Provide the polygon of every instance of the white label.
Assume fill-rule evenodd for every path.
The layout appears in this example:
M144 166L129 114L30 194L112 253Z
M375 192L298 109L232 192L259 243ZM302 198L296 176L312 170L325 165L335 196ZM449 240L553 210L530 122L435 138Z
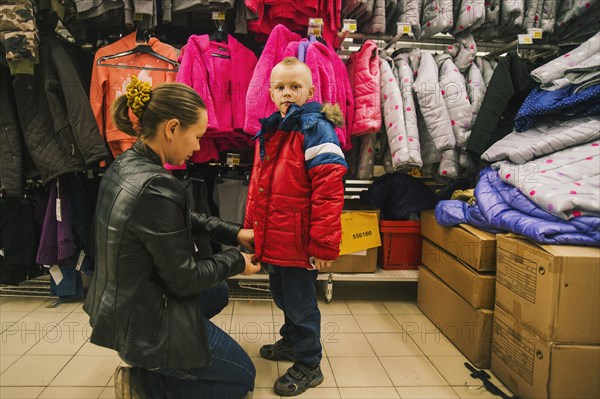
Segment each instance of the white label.
M61 200L62 199L58 198L56 200L56 219L58 222L62 222L61 204Z
M343 24L343 31L356 32L357 28L357 21L354 19L344 19Z
M198 252L198 248L195 242L194 245L194 253L197 253Z
M226 162L228 166L232 167L234 166L238 166L240 163L240 154L234 153L227 153L227 158Z
M397 27L398 33L408 34L412 33L412 28L411 24L407 23L397 23Z
M0 249L0 256L4 257L4 250L2 249Z
M352 253L347 254L347 255L358 256L367 256L367 250L364 250L360 251Z
M528 34L519 34L518 37L518 43L521 44L532 44L533 42L532 36Z
M50 269L49 271L56 285L60 284L60 283L63 279L63 275L58 265L53 265Z
M324 25L323 19L321 18L309 18L309 25Z
M319 28L311 26L308 29L308 35L322 36L321 35L321 30L320 26Z
M223 21L225 20L225 12L212 12L212 20L216 20Z
M533 39L537 40L538 39L542 39L543 32L542 29L538 28L530 28L528 29L528 33Z
M76 270L80 270L84 259L85 257L85 252L82 250L81 249L79 256L78 261L76 265Z

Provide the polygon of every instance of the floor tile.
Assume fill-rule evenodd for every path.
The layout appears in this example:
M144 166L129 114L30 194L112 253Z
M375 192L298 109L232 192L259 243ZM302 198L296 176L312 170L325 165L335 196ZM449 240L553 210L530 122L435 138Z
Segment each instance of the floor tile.
M402 332L402 329L394 317L395 316L389 315L355 315L356 320L359 325L361 329L364 333L375 333L398 332Z
M44 386L48 385L67 363L72 358L69 356L54 356L32 355L23 356L10 366L0 377L0 386Z
M365 336L368 341L375 352L377 356L383 357L384 356L422 356L423 353L410 337L404 333L366 333Z
M378 358L374 357L331 357L329 359L338 387L380 387L391 386L392 384Z
M426 355L461 355L461 353L426 316L415 315L393 315L405 331Z
M474 385L472 386L453 386L452 388L459 398L464 399L478 398L481 399L498 399L499 396L493 394L486 390L483 386L479 385ZM508 389L503 386L498 386L508 397L512 396L512 393Z
M295 396L295 398L316 399L325 399L334 398L339 399L340 395L338 389L339 388L329 388L323 387L320 385L317 387L311 388L299 395Z
M438 387L396 387L399 394L402 399L458 399L458 397L452 388L448 386L442 386Z
M269 388L255 388L253 392L252 397L254 399L280 399L281 397L275 393L273 388L271 387Z
M102 387L47 387L37 399L97 399L102 392L106 388Z
M395 386L444 386L448 384L426 357L421 356L419 357L404 356L402 357L383 357L379 358L391 380Z
M0 398L5 399L29 399L36 398L44 389L44 387L6 387L2 386L0 389Z
M4 311L0 313L0 332L4 331L10 326L17 322L27 315L30 312L24 311Z
M62 320L58 327L64 331L85 331L88 337L88 339L91 334L91 327L89 324L89 317L86 313L82 312L72 312Z
M50 298L45 301L38 306L35 311L47 312L51 312L70 313L74 311L78 308L82 306L82 301L72 302L60 302L55 298Z
M118 356L116 351L112 349L99 346L88 341L82 345L76 355L91 356L112 356L116 355Z
M269 344L273 344L279 337L272 334L252 333L248 331L246 333L232 334L232 336L248 354L252 358L260 358L260 348L264 345Z
M114 386L106 386L102 391L98 399L116 399L115 390L114 391Z
M11 311L32 311L42 304L46 300L41 298L13 298L0 305L0 312Z
M464 356L460 355L461 356L429 356L430 360L443 377L445 378L449 385L455 386L472 385L480 385L481 381L470 376L470 371L465 367L464 363L469 361ZM489 370L485 370L491 375L490 381L496 385L503 385L493 374L489 373Z
M238 315L234 313L233 315L230 329L230 333L235 334L243 334L247 336L256 335L271 335L279 331L279 327L274 326L273 317L272 315Z
M341 299L330 302L329 305L323 301L319 301L318 306L320 311L322 315L348 315L352 314L346 303L346 300Z
M233 314L238 315L272 315L272 307L270 301L258 301L240 300L236 300L233 309Z
M275 382L279 376L278 373L278 366L277 362L264 359L260 358L251 358L254 364L256 369L255 387L262 388L272 388Z
M232 317L231 314L218 314L209 320L222 330L228 332L231 328L231 321Z
M78 307L73 310L73 312L80 313L84 313L83 307L83 303L80 303Z
M374 387L360 388L357 387L353 388L339 388L340 395L342 399L395 399L400 398L396 390L392 387Z
M113 374L116 368L121 362L117 355L111 356L81 356L77 355L70 361L51 383L50 386L98 386L102 387L106 386Z
M341 333L358 333L362 332L358 323L353 315L322 315L321 320L321 337L324 341Z
M42 331L40 330L25 331L21 329L15 324L11 325L0 336L0 354L5 355L21 355L25 353L34 345L42 339Z
M414 302L399 300L385 300L381 301L391 314L417 315L422 315L421 310L417 307L416 301Z
M382 302L378 300L347 300L346 303L353 315L358 315L389 314L388 309L384 306Z
M41 312L36 309L28 314L17 322L13 327L16 326L23 331L39 331L42 337L45 335L51 330L56 328L70 313Z
M361 333L355 333L353 334L338 334L323 340L328 357L341 356L351 356L355 357L364 356L376 356L365 336Z
M234 304L238 301L229 301L228 305L219 312L219 314L224 315L229 315L233 313Z
M81 331L64 331L58 328L51 330L37 343L27 352L27 355L75 355L85 343L86 340Z
M10 366L15 362L22 356L20 355L7 355L1 354L0 357L0 374L1 374Z

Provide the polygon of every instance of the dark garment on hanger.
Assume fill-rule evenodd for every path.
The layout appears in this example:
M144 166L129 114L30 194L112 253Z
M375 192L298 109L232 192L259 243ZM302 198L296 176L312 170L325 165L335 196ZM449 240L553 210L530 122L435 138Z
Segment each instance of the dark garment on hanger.
M409 175L396 172L397 173L389 173L375 179L369 189L361 193L361 199L370 203L380 209L382 213L381 218L385 220L409 220L412 214L420 215L421 211L433 209L439 200L435 193L420 180Z
M9 69L0 65L0 189L2 189L4 195L13 196L21 196L23 189L23 165L21 141L22 134L20 128L18 118L16 113Z
M472 128L471 135L467 144L467 151L478 158L493 144L513 131L515 116L525 99L536 85L530 74L535 67L531 62L518 56L514 51L498 59L498 64L491 79L477 117Z
M82 280L80 272L76 270L76 266L78 259L78 255L71 257L68 265L60 266L60 272L62 275L62 280L57 284L53 277L51 278L50 291L50 295L57 296L63 301L75 299L84 297L84 292Z
M0 248L3 248L4 256L0 257L2 261L0 268L0 284L16 284L25 280L28 274L28 271L35 267L35 254L36 247L35 228L33 210L33 203L31 199L20 199L6 198L0 200Z

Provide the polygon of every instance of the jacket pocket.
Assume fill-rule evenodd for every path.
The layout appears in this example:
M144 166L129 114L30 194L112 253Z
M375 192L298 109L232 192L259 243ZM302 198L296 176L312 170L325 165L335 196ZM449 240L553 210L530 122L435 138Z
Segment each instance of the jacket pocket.
M302 221L302 214L297 211L294 215L294 222L295 226L294 230L295 240L298 257L304 252L305 244L304 229Z
M130 320L127 333L127 340L134 340L139 345L151 351L153 350L159 334L165 334L160 327L160 322L165 316L166 298L159 287L155 284L149 281L140 281L137 287L136 293L133 300Z

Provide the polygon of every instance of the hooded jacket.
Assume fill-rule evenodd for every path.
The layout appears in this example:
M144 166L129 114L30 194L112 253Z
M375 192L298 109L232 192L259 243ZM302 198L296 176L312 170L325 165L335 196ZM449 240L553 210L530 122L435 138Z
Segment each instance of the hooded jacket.
M210 366L210 355L203 325L203 319L197 294L223 280L244 270L244 257L236 250L230 249L209 258L198 259L194 252L192 233L208 237L224 244L235 244L240 227L190 210L192 199L180 181L164 169L159 156L138 140L132 148L113 162L101 181L95 217L96 221L95 233L97 245L96 266L84 306L92 328L91 343L116 350L123 359L146 368L192 368Z
M310 268L310 256L328 260L338 258L341 239L341 223L340 218L344 200L343 195L344 191L342 178L346 171L347 166L333 126L342 122L343 118L338 107L324 106L316 102L311 102L300 107L292 105L283 119L278 111L262 121L262 130L256 135L255 160L249 188L244 226L255 230L255 255L257 260L281 266L301 267Z

